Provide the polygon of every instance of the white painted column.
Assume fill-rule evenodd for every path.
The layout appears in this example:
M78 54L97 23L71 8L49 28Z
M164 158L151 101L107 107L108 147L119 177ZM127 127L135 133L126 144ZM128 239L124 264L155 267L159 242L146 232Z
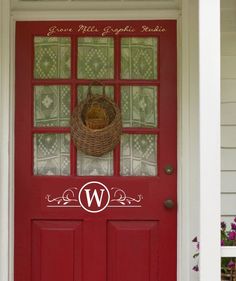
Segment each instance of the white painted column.
M5 281L9 280L9 240L9 189L9 142L9 102L10 96L9 92L10 62L9 58L10 54L10 0L0 0L0 70L0 281Z
M220 281L220 258L221 254L220 243L220 0L199 0L199 83L200 89L199 93L200 119L200 176L200 281Z

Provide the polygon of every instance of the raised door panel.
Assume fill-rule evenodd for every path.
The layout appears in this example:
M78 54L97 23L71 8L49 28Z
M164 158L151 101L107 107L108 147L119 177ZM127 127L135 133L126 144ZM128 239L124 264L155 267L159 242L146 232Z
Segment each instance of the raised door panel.
M73 222L69 221L33 221L32 224L32 281L50 281L54 280L61 281L81 281L82 271L81 254L82 256L82 223L78 221Z
M107 230L108 232L108 281L128 281L132 280L139 281L158 281L158 258L159 254L158 247L158 221L109 221Z

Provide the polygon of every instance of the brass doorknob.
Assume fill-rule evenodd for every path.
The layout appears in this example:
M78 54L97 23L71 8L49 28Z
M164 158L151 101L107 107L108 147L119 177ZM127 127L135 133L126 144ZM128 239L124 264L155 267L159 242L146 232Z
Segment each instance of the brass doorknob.
M173 200L169 199L168 199L164 201L164 206L168 209L172 209L174 206L175 205Z

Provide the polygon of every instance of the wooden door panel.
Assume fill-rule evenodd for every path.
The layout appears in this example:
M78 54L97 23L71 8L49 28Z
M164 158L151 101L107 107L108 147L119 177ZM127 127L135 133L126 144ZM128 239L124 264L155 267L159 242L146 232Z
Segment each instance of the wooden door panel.
M91 281L96 280L106 280L107 269L106 266L106 246L107 242L106 231L106 220L96 217L91 217L86 219L84 223L83 238L83 263L84 267L83 276L83 281L86 280Z
M15 164L15 281L145 281L176 281L177 185L177 125L176 20L152 20L150 21L95 21L17 22L16 31ZM123 118L121 142L108 154L98 158L86 155L77 150L70 136L70 117L76 105L86 98L88 87L94 79L99 79L105 86L105 93L120 107ZM175 206L171 209L165 208L164 203L166 199L172 199ZM92 89L94 94L102 94L102 88L95 85ZM173 166L172 174L166 173L165 168L168 164Z
M82 281L82 271L82 222L60 221L32 221L32 226L32 281L50 281L56 279L58 281Z
M158 221L109 221L108 224L107 234L108 244L108 254L107 258L108 264L108 281L131 281L129 280L141 281L145 280L152 281L158 281L158 258L159 254L158 247Z

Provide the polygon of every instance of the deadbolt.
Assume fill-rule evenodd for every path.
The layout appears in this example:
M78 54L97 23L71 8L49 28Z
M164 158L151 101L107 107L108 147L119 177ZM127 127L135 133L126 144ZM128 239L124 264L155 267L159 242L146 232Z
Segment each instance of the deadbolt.
M168 175L172 175L174 171L174 169L172 165L168 164L169 165L166 165L164 169L166 174Z
M173 200L169 199L168 199L164 201L164 206L168 209L172 209L174 206L175 205Z

